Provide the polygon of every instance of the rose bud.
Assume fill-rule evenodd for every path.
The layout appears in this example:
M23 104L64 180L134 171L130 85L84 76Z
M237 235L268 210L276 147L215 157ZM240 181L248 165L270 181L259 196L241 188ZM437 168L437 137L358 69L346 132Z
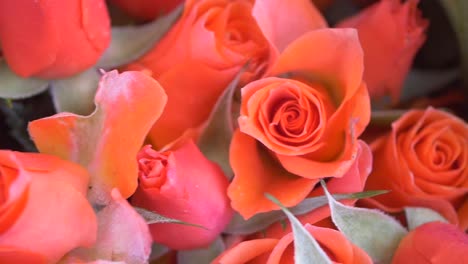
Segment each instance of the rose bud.
M359 37L364 53L364 79L367 84L371 98L378 98L386 95L390 95L394 101L398 101L404 79L409 71L411 64L416 53L425 41L426 38L425 31L428 25L428 21L422 18L421 14L417 7L419 0L409 0L402 4L399 0L383 0L365 9L356 15L341 22L336 26L343 28L348 27L357 28Z
M456 211L461 205L468 193L468 126L464 121L449 113L431 108L424 110L413 110L409 111L392 124L392 130L374 141L371 146L374 157L373 169L367 180L365 190L389 190L390 192L363 201L373 206L389 212L395 212L402 211L406 206L427 207L437 211L453 224L458 222Z
M0 263L55 263L71 250L81 246L86 247L92 246L96 240L97 228L97 221L93 210L86 198L86 194L88 187L89 175L87 171L77 164L44 154L15 152L11 151L0 150Z
M284 263L294 263L294 237L292 232L291 232L278 239L276 238L264 238L251 240L242 242L225 251L212 262L212 264L217 264L221 263L226 264L259 263L267 263L271 264ZM364 251L349 241L343 234L336 230L329 228L324 228L306 224L305 228L317 241L320 247L326 252L332 263L353 264L371 264L372 260Z
M176 7L184 1L182 0L112 0L110 1L131 16L143 20L152 20L159 16L167 13L171 11Z
M221 169L214 163L205 158L192 141L188 141L178 148L163 152L157 152L148 145L141 150L137 157L139 165L139 185L130 202L135 206L144 208L167 217L202 226L205 228L178 224L150 224L150 231L155 242L163 244L174 249L190 249L207 246L217 237L228 223L232 215L232 211L226 192L228 181ZM183 234L183 239L179 238Z
M110 42L110 22L104 0L87 0L83 1L71 0L64 1L60 0L43 0L39 1L20 0L16 1L0 1L0 45L7 63L14 72L23 77L37 77L50 79L67 77L80 72L92 66L99 58Z
M392 264L402 264L410 262L415 264L432 263L430 264L461 263L465 263L468 259L468 236L453 225L439 222L431 222L420 226L413 230L402 239L393 257Z

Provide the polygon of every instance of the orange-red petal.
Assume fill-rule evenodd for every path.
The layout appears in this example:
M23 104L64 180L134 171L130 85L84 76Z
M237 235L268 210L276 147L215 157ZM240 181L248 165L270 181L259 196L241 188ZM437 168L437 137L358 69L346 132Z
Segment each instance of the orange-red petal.
M253 138L237 130L233 136L230 149L230 162L234 172L235 176L228 189L228 195L231 199L231 206L247 219L257 213L278 209L278 207L264 196L265 193L269 193L277 198L286 206L292 206L298 204L313 188L318 181L299 177L288 172L281 167L267 149Z

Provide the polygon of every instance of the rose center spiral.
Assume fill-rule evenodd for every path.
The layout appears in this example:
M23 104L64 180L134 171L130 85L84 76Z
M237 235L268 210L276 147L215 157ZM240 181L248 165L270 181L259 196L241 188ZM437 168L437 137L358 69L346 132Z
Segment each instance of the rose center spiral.
M167 156L152 149L149 146L142 151L141 151L138 158L139 172L140 183L146 187L159 188L165 184L167 176L168 164L168 160Z
M269 100L266 105L265 114L267 116L268 121L263 123L269 124L264 128L268 131L267 135L269 135L276 141L281 144L296 147L312 146L320 137L323 129L322 124L323 115L320 100L312 94L305 94L299 88L291 87L287 89L281 88L270 91Z

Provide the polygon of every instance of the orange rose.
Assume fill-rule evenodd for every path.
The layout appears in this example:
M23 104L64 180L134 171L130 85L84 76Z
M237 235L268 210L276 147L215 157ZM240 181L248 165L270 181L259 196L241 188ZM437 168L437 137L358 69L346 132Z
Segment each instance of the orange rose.
M260 74L264 71L270 56L270 47L251 14L252 2L248 0L232 1L227 0L217 1L204 0L200 1L189 0L185 4L185 10L181 18L151 52L127 67L127 69L144 70L152 75L164 87L169 99L166 107L161 117L155 124L149 135L151 142L156 148L160 148L182 135L185 130L200 126L208 117L218 98L244 64L251 60L251 74Z
M393 257L392 264L402 264L409 263L409 261L414 264L429 264L461 263L459 264L465 263L468 259L468 236L457 228L456 226L439 222L432 222L420 226L413 230L402 239Z
M248 68L242 78L243 82L263 76L266 71L273 63L280 47L314 27L314 23L322 26L324 23L308 0L282 1L260 1L242 0L234 1L188 0L185 4L185 9L181 18L157 45L152 51L126 68L134 70L143 70L151 75L161 83L170 99L161 118L156 122L149 135L152 144L158 149L178 138L188 129L200 127L207 119L218 98L242 67L248 62ZM277 14L285 12L296 19L283 18Z
M407 1L402 4L400 0L382 0L365 9L356 15L341 22L336 26L341 28L350 27L358 29L359 38L364 52L364 62L365 66L364 79L368 86L369 92L372 98L386 95L390 95L396 102L399 98L403 82L410 69L414 56L426 39L425 32L428 25L428 21L422 18L420 12L417 7L419 0L411 0Z
M271 193L287 206L296 205L308 195L321 178L330 177L342 178L356 160L359 145L357 139L369 121L370 112L369 99L366 87L362 80L363 63L362 54L356 32L352 30L325 29L313 31L304 35L288 46L280 56L270 75L291 75L292 79L269 77L251 83L242 88L242 102L239 121L239 129L234 133L230 150L230 160L235 176L228 190L228 194L232 201L233 208L247 218L257 213L278 208L263 196L265 192Z
M13 71L22 77L61 78L73 75L90 67L96 63L110 42L110 23L109 18L104 0L70 0L66 1L58 0L43 0L39 1L19 0L17 1L0 1L0 43L6 61Z
M55 263L72 249L82 246L90 246L96 241L97 225L96 217L92 208L86 199L86 194L89 178L88 172L78 165L45 154L23 153L1 150L0 152L0 263Z
M383 189L392 191L386 194L380 195L367 201L389 212L399 211L406 206L418 206L432 208L440 213L453 223L457 223L455 210L468 195L468 127L466 123L453 115L431 108L424 110L412 110L408 112L392 124L392 131L374 141L371 146L374 156L374 163L373 170L366 184L366 189L370 190Z
M271 238L256 239L242 242L229 249L213 261L212 264L226 264L257 263L267 263L271 264L282 263L294 263L293 233L290 233L279 239ZM371 259L364 251L347 240L343 234L336 230L328 228L323 228L310 225L304 226L316 240L334 263L352 264L350 263L361 264L372 263Z
M149 146L144 147L138 155L139 169L139 186L131 200L132 204L161 214L168 217L203 226L207 229L198 227L176 224L150 224L150 231L154 241L168 246L174 249L190 249L207 246L218 236L228 223L232 215L232 211L226 192L228 181L221 169L214 163L205 158L193 142L190 141L174 150L158 153ZM184 238L179 238L182 233Z

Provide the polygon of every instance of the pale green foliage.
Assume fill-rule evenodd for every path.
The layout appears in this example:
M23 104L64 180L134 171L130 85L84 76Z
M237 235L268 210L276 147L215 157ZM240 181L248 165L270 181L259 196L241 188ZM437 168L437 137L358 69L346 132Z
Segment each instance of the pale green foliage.
M233 172L230 166L229 157L229 148L233 133L235 129L234 125L236 121L233 117L233 97L235 92L238 87L239 80L241 76L245 71L245 66L238 73L228 86L224 90L223 94L219 98L214 107L208 119L204 125L203 123L202 133L197 144L204 155L209 159L217 163L222 169L228 179L233 178Z
M0 61L0 98L16 99L20 99L30 97L40 93L44 91L48 88L48 82L49 81L35 78L22 78L13 73L10 69L5 62Z
M279 206L287 216L291 223L294 237L294 259L296 264L307 264L311 263L322 264L331 264L332 262L327 255L312 236L304 227L296 217L274 197L268 194L265 194L267 198Z
M191 250L179 250L177 253L177 263L180 264L203 263L210 263L219 255L226 249L223 241L220 235L215 241L206 248L202 248Z
M405 212L409 230L412 230L423 224L430 222L438 221L448 223L448 221L442 216L437 212L433 210L428 208L416 207L405 207Z
M183 5L181 5L170 13L150 23L136 26L132 25L116 27L112 28L110 45L106 50L96 65L98 68L111 69L132 62L146 53L155 46L155 45L175 23L182 13L183 9Z
M407 234L407 230L397 221L391 217L377 210L362 208L358 208L344 205L336 201L330 194L326 188L326 185L322 179L321 183L328 198L332 219L334 223L343 234L353 243L364 250L372 259L375 263L390 263L392 257L402 238Z
M239 214L235 213L229 225L225 228L224 232L232 234L236 234L245 235L260 231L266 228L270 225L278 221L285 219L287 217L280 211L270 211L272 212L259 213L246 220ZM313 197L305 199L296 206L288 208L293 215L302 215L326 205L327 205L328 201L326 196L321 196L317 197ZM385 191L364 191L366 192L361 192L349 194L334 194L333 196L336 200L349 199L359 199L372 197L387 192Z
M99 82L100 76L96 68L92 68L79 74L66 79L55 80L51 82L51 92L55 108L57 112L69 112L81 115L90 115L95 108L94 99Z

